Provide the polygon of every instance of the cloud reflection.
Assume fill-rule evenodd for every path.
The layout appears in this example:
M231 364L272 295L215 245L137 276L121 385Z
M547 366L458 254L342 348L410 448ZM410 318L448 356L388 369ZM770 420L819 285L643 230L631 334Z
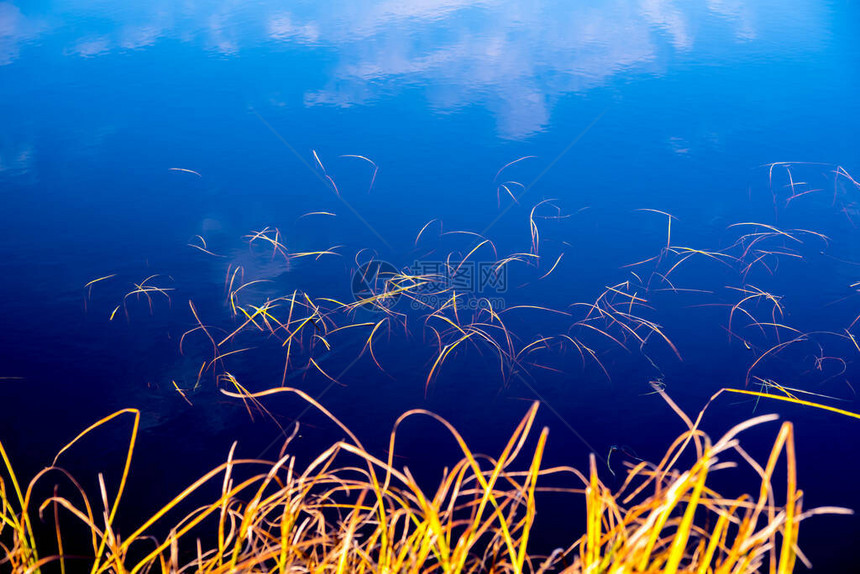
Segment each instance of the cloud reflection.
M618 1L582 8L571 8L569 4L533 2L526 5L504 2L458 2L450 0L426 0L419 3L387 3L351 16L349 26L325 21L317 42L338 46L340 58L327 86L306 93L305 104L348 106L365 103L400 85L426 85L430 105L438 111L453 111L467 105L482 104L496 115L499 134L510 138L523 138L540 131L548 125L553 104L565 94L581 92L602 84L614 74L637 67L652 68L659 59L662 33L676 50L689 50L693 41L686 18L676 3L654 0L637 3Z
M36 20L25 17L17 6L9 2L0 2L0 66L8 64L18 58L21 45L37 37L44 30L45 25Z
M494 114L500 136L519 140L542 131L550 122L551 109L566 94L581 93L606 83L619 73L661 73L672 56L695 50L698 33L709 24L716 23L728 41L750 41L757 36L749 6L734 0L709 0L706 4L669 0L613 0L587 4L541 0L523 3L497 1L423 0L416 2L384 2L368 5L343 2L318 13L301 16L282 12L274 17L268 31L272 40L293 43L305 43L334 48L339 56L326 85L305 92L304 103L308 106L352 106L366 104L411 86L423 86L430 106L438 112L452 112L470 105L482 105Z
M340 0L324 3L288 4L274 0L249 3L227 0L200 2L154 0L144 3L112 3L99 0L70 0L49 8L42 20L24 15L13 2L0 2L0 66L18 59L22 45L50 32L74 35L64 39L63 53L79 57L97 57L117 51L144 49L165 38L193 44L226 57L263 44L319 50L335 55L326 84L308 87L303 100L305 106L351 106L367 104L413 86L421 86L432 109L445 114L472 105L482 105L495 115L500 136L523 139L546 128L556 102L567 94L585 92L622 73L661 73L673 56L695 50L702 35L718 33L722 42L750 42L762 37L755 14L768 15L775 8L766 1L752 6L739 0L609 0L578 4L565 0L532 0L525 2L494 0L391 0L375 2ZM822 10L815 3L800 0L792 5L795 22L808 22ZM277 64L278 49L264 56Z

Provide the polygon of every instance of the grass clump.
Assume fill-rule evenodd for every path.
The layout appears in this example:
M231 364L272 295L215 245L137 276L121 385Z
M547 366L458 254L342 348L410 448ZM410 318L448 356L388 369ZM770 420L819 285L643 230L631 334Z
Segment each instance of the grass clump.
M783 421L766 462L760 464L740 446L738 435L754 426L776 420L776 415L758 416L734 427L714 442L699 427L704 409L694 422L660 390L656 389L688 426L658 463L628 463L626 480L615 492L600 480L593 456L587 474L570 467L544 467L542 463L549 430L534 431L539 402L533 403L496 457L475 454L452 425L430 412L415 409L400 416L391 433L387 458L376 458L340 421L313 399L297 389L279 388L252 395L256 400L275 393L297 393L340 427L348 438L331 445L302 469L290 453L288 440L276 461L237 459L232 448L225 463L207 472L125 537L115 530L115 519L130 468L138 431L139 411L127 408L92 425L61 450L57 458L86 434L124 414L135 420L122 475L112 501L102 475L97 505L77 482L54 463L22 489L5 449L0 445L4 471L0 478L0 565L15 572L80 571L84 566L93 572L336 572L567 572L571 573L682 572L710 573L791 572L801 554L796 544L800 521L817 512L848 512L834 507L803 511L801 491L797 488L793 425ZM394 464L397 431L406 418L431 417L447 429L460 448L462 459L444 472L436 491L424 490L408 469ZM586 516L570 518L571 544L544 556L530 553L538 510L536 494L545 490L548 496L585 496ZM713 472L738 465L733 458L748 464L761 479L755 492L734 498L721 496L708 485ZM64 529L71 528L59 515L65 511L85 532L92 550L87 557L64 555ZM74 487L75 497L55 495L34 502L32 489L50 472L61 472ZM33 531L36 520L54 525L56 553L40 552L44 542ZM220 495L190 510L206 485L220 484ZM569 488L538 486L549 474L572 481ZM784 459L785 485L775 489L777 464ZM157 540L152 533L157 529L169 533Z

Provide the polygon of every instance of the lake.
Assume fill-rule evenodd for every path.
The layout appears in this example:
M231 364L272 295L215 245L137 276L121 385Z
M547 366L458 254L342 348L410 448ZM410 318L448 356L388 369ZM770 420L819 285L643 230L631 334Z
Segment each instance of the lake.
M234 440L244 457L273 456L295 420L301 428L291 447L305 461L344 435L342 430L298 397L281 393L255 403L226 395L290 385L314 397L383 458L396 417L415 407L443 415L477 451L497 455L532 401L541 401L536 424L550 428L544 463L586 469L593 453L603 481L616 488L623 461L659 460L685 427L651 382L694 417L722 387L796 397L856 413L860 350L860 97L860 5L845 1L572 2L439 1L403 2L144 2L18 0L0 3L0 317L0 436L20 476L31 477L84 427L120 408L140 408L142 432L120 520L133 526L226 456ZM726 392L712 402L701 424L714 439L753 415L775 413L794 423L804 509L827 505L859 509L860 421L830 411ZM857 516L816 516L803 523L798 544L818 572L848 572L860 528ZM459 453L441 425L419 417L398 431L397 460L431 485ZM122 421L89 437L61 464L93 489L98 471L116 478L131 427ZM546 554L582 535L581 501L569 496L547 507L530 548ZM764 465L779 428L773 421L740 435L745 449ZM754 472L725 470L714 483L731 495L759 492Z

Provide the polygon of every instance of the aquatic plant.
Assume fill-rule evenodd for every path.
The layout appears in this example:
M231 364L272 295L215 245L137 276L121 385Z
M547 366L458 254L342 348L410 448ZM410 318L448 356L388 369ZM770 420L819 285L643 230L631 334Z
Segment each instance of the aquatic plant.
M725 312L721 325L729 345L743 345L738 389L723 389L752 401L783 401L859 418L854 412L801 399L847 400L822 393L822 384L841 379L853 395L846 373L860 347L852 330L859 319L839 330L813 330L794 323L777 281L779 268L804 259L831 240L818 232L747 221L727 226L725 247L684 246L675 240L683 231L669 212L648 208L635 210L666 218L652 257L622 266L624 277L604 282L587 300L554 298L554 306L522 292L524 287L564 276L577 253L552 242L553 227L570 216L549 199L525 207L519 182L503 181L496 188L511 198L505 210L521 208L523 238L517 251L505 254L486 232L447 229L435 218L419 229L413 246L436 267L393 267L367 248L354 253L352 300L341 291L318 293L278 285L279 273L298 273L320 260L344 261L341 246L294 251L294 239L272 225L243 236L251 257L235 258L213 251L201 235L188 245L215 262L225 259L223 313L208 306L205 317L189 298L190 317L178 341L178 352L194 359L196 376L171 386L192 407L208 376L221 393L242 402L251 420L258 414L273 421L286 437L291 433L265 404L267 396L297 393L341 427L350 439L332 445L304 467L290 453L290 438L277 460L239 460L232 449L226 462L205 474L125 538L116 531L114 519L129 470L139 413L131 408L98 422L80 436L122 414L134 414L135 424L123 477L112 504L103 478L95 506L73 480L75 497L56 492L35 506L32 483L23 493L4 451L2 544L12 567L23 571L51 563L80 563L62 548L69 512L93 541L89 561L93 571L296 571L693 572L790 572L803 556L796 544L800 521L819 512L846 512L836 508L805 510L797 484L792 424L782 423L767 461L757 462L737 442L741 432L776 419L773 415L753 418L713 441L699 428L703 412L693 421L667 397L663 361L682 360L682 353L661 321L660 304L688 293ZM653 386L688 426L657 464L634 458L623 473L607 456L606 467L624 484L616 490L601 481L594 457L586 473L571 467L542 467L547 430L530 440L537 410L535 402L497 457L478 456L449 423L424 410L407 411L394 425L386 457L378 457L318 402L286 383L295 375L321 376L333 386L362 358L388 376L398 364L385 355L385 344L403 333L423 363L425 395L457 356L473 352L489 358L504 385L535 367L564 375L570 372L551 357L568 353L611 380L616 355L637 354ZM436 490L429 490L394 459L397 428L414 416L430 416L445 426L458 444L463 459L443 472ZM534 552L539 502L547 496L585 496L584 535L579 518L571 521L569 545L545 556ZM241 383L241 360L259 347L283 352L283 374L278 388L260 391ZM515 268L520 285L499 305L481 291L458 288L457 274L480 259L494 278ZM718 495L710 478L740 463L748 465L760 477L750 494L732 498ZM172 288L157 286L153 275L134 285L111 313L111 318L134 302L170 301ZM783 385L777 361L802 361L817 387L800 380ZM36 512L42 520L53 509L57 556L32 529ZM340 374L323 361L335 346L357 354ZM84 285L88 302L94 286L106 291L113 274L97 278ZM795 183L784 203L793 206L811 194ZM322 177L343 202L336 184L314 152ZM219 483L220 495L201 506L197 501ZM337 215L328 211L312 211L298 218ZM786 468L784 486L775 479L776 468ZM547 317L534 329L528 314ZM344 156L368 162L376 176L377 165L363 156Z
M340 427L349 439L333 444L302 469L289 451L297 426L276 460L235 459L235 443L224 463L204 474L125 537L115 529L115 518L131 469L140 413L126 408L99 421L77 435L23 491L1 442L0 447L5 473L0 476L0 565L15 572L37 572L51 564L63 572L84 565L93 572L452 572L699 572L759 572L764 567L781 574L793 571L796 559L805 560L797 545L798 525L813 514L849 512L838 508L802 509L802 493L797 487L793 425L783 421L766 462L761 465L740 446L739 434L777 419L777 415L762 415L737 425L714 442L699 428L705 409L693 421L658 387L654 388L688 426L657 464L641 460L628 464L623 486L614 491L600 480L593 455L587 474L570 467L542 467L548 433L546 427L531 441L539 403L531 405L498 455L491 457L472 452L464 438L446 420L421 409L405 412L393 426L386 459L374 456L346 426L314 399L297 389L282 387L254 394L221 391L236 397L258 400L279 393L296 393ZM111 503L104 477L99 475L99 510L77 481L57 465L64 452L94 430L126 414L134 419L123 471ZM407 469L394 463L398 429L412 417L430 417L444 427L460 448L462 459L442 472L436 491L425 490ZM545 557L528 552L539 513L537 492L553 496L585 496L585 534L574 534L581 518L571 518L571 543ZM721 496L708 485L711 475L737 466L735 458L746 462L761 479L755 491L733 498ZM69 512L87 534L91 547L90 557L65 555L59 512ZM75 497L55 493L42 501L32 499L35 484L58 472L72 484ZM52 509L58 553L39 552L44 542L34 533L33 522ZM205 485L221 484L217 498L188 510ZM550 474L573 482L565 488L539 486ZM776 466L784 458L785 488L776 488ZM152 533L157 527L169 533L159 541Z
M349 263L345 246L293 249L301 240L273 225L255 229L241 237L249 255L213 252L203 235L195 235L188 245L211 261L224 275L226 314L206 308L206 322L190 299L193 326L177 337L179 354L189 352L200 367L173 386L183 400L193 404L192 392L208 381L229 381L225 375L242 368L231 361L247 362L256 348L278 340L283 348L283 385L290 375L317 376L342 385L341 376L321 361L335 347L358 351L350 365L365 357L387 375L384 343L399 332L415 343L416 363L423 363L425 393L430 393L441 373L454 370L447 365L471 353L491 358L504 385L533 367L562 374L570 364L563 355L571 354L608 381L625 355L652 372L648 378L663 380L668 361L681 360L684 349L675 344L673 332L664 326L666 295L699 297L697 307L725 307L725 320L717 326L727 331L729 345L743 345L746 373L735 382L745 387L781 376L775 363L811 356L810 370L819 373L818 387L848 369L860 347L852 331L859 319L847 325L792 325L778 268L804 260L830 245L832 239L816 231L751 221L727 224L725 246L687 246L676 241L685 231L669 211L644 207L632 210L661 220L652 256L621 266L623 276L609 279L586 299L541 298L541 290L559 293L578 263L571 243L553 237L553 228L587 208L568 213L554 200L543 199L527 207L511 191L529 186L500 177L507 168L533 156L524 156L501 167L492 182L513 199L482 232L446 228L437 217L422 226L413 240L415 264L397 267L380 261L372 248L359 248ZM152 315L155 301L164 299L170 306L173 288L157 284L172 275L153 275L132 284L109 313L112 320L121 312L130 321L129 306L142 300ZM352 298L345 292L349 281L329 281L316 292L278 285L280 274L313 275L320 259L337 262L352 274ZM519 250L505 254L487 232L513 208L523 222ZM509 273L519 286L493 291L500 297L456 283L461 271L479 262L490 284ZM788 178L786 205L813 198L791 174L795 164L777 163L766 166L769 191L776 193L773 179L784 172ZM117 274L107 274L84 284L85 303L91 303L93 287L103 291ZM840 166L833 173L834 195L841 185L856 187L856 181ZM316 151L312 163L324 183L340 194ZM379 166L364 155L343 155L372 166L371 189ZM545 281L558 281L559 289L536 289L537 297L528 288ZM296 218L338 216L332 211L310 211ZM543 318L532 322L522 318L527 312ZM847 380L844 392L856 395ZM389 272L375 273L384 264Z

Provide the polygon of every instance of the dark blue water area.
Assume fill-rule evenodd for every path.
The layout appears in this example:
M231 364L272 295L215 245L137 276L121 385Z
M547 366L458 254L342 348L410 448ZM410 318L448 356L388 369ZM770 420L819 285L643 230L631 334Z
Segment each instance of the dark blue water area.
M253 392L288 383L316 397L381 457L396 417L412 408L428 409L448 419L477 451L497 455L532 401L542 401L537 423L551 429L545 463L586 469L591 451L607 484L619 486L603 462L614 444L656 462L685 426L648 383L656 380L692 416L722 387L758 389L762 380L836 399L802 395L856 413L860 327L860 192L859 7L853 2L590 2L477 3L263 2L245 5L215 1L198 3L0 2L0 437L23 477L34 475L83 427L122 407L141 408L143 430L121 519L129 528L225 457L234 440L241 456L277 456L279 430L267 417L220 393L210 368L193 391L201 364L212 359L211 343L197 327L189 300L205 324L224 336L243 323L228 301L230 274L241 266L245 309L294 292L351 303L353 273L374 257L402 270L462 258L487 238L469 258L476 266L527 253L506 266L505 284L486 288L519 350L546 337L503 374L495 348L467 341L434 370L440 347L425 315L402 297L393 309L408 319L383 324L372 342L382 373L365 350L369 329L342 330L285 369L282 340L248 328L221 348L231 354L220 366ZM774 413L794 422L804 508L831 505L860 509L858 420L810 408L723 394L710 407L702 425L715 438L755 414ZM458 456L456 445L440 425L418 414L401 425L395 457L431 489ZM860 518L817 516L801 527L800 546L819 572L849 572ZM301 431L290 447L306 462L344 433L296 396L266 398L265 405L285 427L300 417ZM62 463L94 489L98 471L117 479L129 426L121 422L88 439ZM535 552L548 552L582 534L582 501L548 496L538 519ZM677 350L654 331L643 344L616 322L580 324L601 295L615 310L650 320ZM758 490L755 474L745 468L714 474L715 486L731 496ZM742 445L765 462L779 425L770 423L742 434ZM377 323L387 315L363 307L330 323ZM252 235L268 229L288 248L289 261ZM169 291L125 295L144 283ZM311 355L337 385L307 364ZM339 255L294 257L331 248ZM530 213L538 232L535 258ZM188 392L189 407L172 383ZM477 316L464 308L463 324Z

